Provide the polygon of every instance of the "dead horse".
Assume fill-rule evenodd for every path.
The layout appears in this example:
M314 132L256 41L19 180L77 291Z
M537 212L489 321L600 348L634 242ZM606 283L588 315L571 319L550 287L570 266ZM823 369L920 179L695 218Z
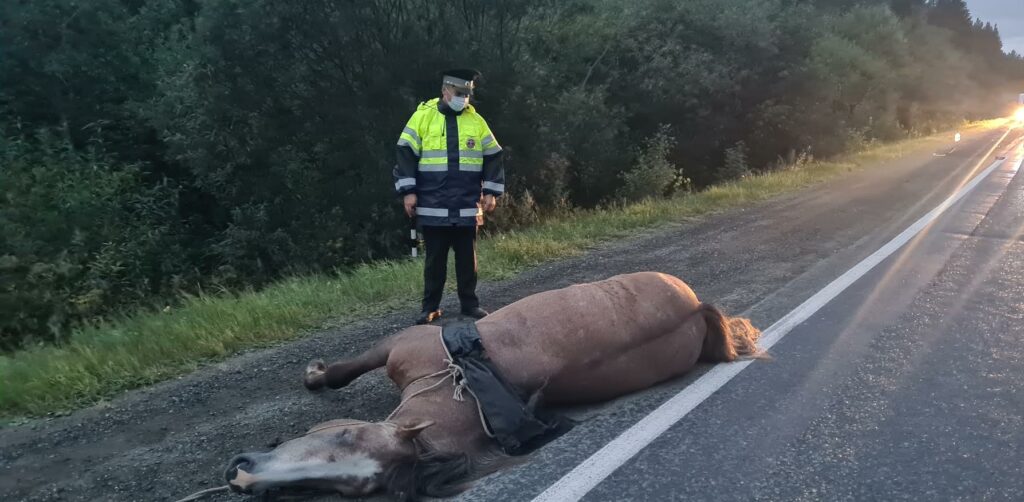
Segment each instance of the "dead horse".
M686 373L699 361L723 362L760 353L756 343L760 333L747 319L726 317L712 305L700 302L692 290L680 279L663 273L640 272L532 295L497 311L475 324L487 355L506 383L530 396L543 392L540 402L548 405L599 402L634 392ZM472 396L460 401L453 398L453 378L439 385L448 376L447 352L439 338L441 327L427 325L406 328L355 358L341 360L325 367L320 360L310 364L303 379L307 389L342 388L360 375L386 365L388 375L402 391L402 403L386 421L333 420L315 426L303 436L284 443L268 453L246 453L231 460L225 475L231 488L236 492L267 495L300 491L334 491L346 496L363 496L383 489L402 501L422 495L438 497L454 495L468 486L469 481L498 469L508 457L502 454L483 426L480 413Z

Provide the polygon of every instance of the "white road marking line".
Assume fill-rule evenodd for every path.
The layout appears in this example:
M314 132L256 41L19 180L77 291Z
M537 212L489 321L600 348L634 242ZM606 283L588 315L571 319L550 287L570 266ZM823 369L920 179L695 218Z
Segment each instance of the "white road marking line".
M535 498L533 502L560 502L577 501L606 478L749 365L753 361L747 360L732 363L718 364L702 376L596 452ZM1000 158L956 192L897 236L776 322L763 333L760 344L765 348L770 348L791 330L811 316L857 280L909 241L1004 163L1006 159Z

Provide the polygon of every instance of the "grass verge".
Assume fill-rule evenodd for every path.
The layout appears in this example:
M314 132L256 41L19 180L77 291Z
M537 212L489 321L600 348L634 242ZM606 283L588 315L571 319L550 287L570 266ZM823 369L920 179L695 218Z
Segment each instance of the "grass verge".
M421 262L410 260L369 264L345 275L322 275L282 280L260 291L231 295L190 296L177 308L164 312L141 312L77 330L66 344L32 348L0 357L0 419L12 420L63 412L99 402L122 391L187 373L206 362L222 359L243 349L264 346L296 338L305 331L323 326L327 321L343 322L389 311L410 304L420 292ZM816 162L717 186L699 193L592 211L577 211L528 229L481 241L479 249L480 260L487 265L481 270L482 280L504 279L543 261L579 254L597 242L626 235L662 223L741 206L804 188L848 171L930 147L937 148L949 143L949 133L873 147L832 161ZM997 127L1001 122L993 121L971 125L975 129Z

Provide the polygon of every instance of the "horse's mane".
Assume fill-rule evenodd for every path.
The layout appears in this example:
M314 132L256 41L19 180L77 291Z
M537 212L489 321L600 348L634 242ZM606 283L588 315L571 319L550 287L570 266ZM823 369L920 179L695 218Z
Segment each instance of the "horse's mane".
M423 439L414 439L417 449L416 457L406 462L397 464L386 473L385 482L385 490L402 501L415 501L420 496L440 498L453 496L469 488L472 480L495 471L506 457L498 451L481 452L474 459L464 452L456 453L442 452L435 449Z

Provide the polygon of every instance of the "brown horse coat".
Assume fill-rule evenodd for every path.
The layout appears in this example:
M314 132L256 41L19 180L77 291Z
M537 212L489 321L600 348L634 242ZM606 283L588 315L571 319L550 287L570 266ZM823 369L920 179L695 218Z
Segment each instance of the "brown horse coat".
M476 323L486 353L506 381L525 393L540 395L544 404L588 403L606 400L640 390L688 372L700 358L709 362L730 361L739 356L756 354L759 332L745 319L727 318L711 305L702 304L684 282L665 273L642 272L535 294L499 310ZM325 368L318 360L308 367L304 382L309 389L341 388L363 373L382 366L402 392L403 403L384 423L346 422L293 440L287 462L274 452L239 456L228 467L227 478L234 489L252 494L294 485L360 495L384 487L406 499L418 494L445 495L458 490L468 477L492 469L491 461L500 458L484 430L474 399L454 400L450 383L438 384L439 377L429 377L446 369L446 353L440 341L440 327L427 325L404 329L356 358L338 361ZM347 433L350 440L340 449L334 440ZM357 461L360 470L343 467ZM321 449L334 452L325 457Z

